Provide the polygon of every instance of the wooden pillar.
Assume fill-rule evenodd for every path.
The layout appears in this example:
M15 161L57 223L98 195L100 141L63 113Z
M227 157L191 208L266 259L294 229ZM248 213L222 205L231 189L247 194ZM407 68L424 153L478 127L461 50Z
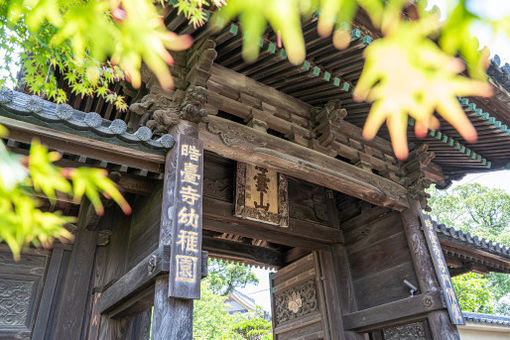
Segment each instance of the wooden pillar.
M417 277L422 293L429 292L440 291L440 287L436 277L432 260L426 242L424 234L421 229L421 206L419 202L415 200L410 200L410 207L402 213L402 220ZM439 310L428 313L428 320L433 338L437 340L456 340L460 339L457 329L450 321L449 316L446 310Z
M191 340L192 336L193 310L193 300L189 299L168 298L169 282L168 276L157 278L155 283L154 304L152 331L153 339L168 339ZM172 240L173 213L168 213L174 209L174 192L176 188L176 170L177 154L179 149L179 145L177 145L169 151L166 156L164 182L161 220L159 242L159 246L170 245ZM196 123L182 120L173 130L175 137L178 134L186 135L191 137L198 138L198 127Z
M94 280L95 287L102 288L107 287L121 277L125 273L126 265L126 254L128 247L128 240L129 234L126 228L129 224L130 218L122 213L117 207L114 207L112 212L108 212L113 214L112 225L112 234L110 243L106 247L102 247L98 250L102 256L96 259L96 264L101 265L98 266L96 276ZM130 326L130 319L114 319L99 313L99 305L95 310L93 307L92 320L88 340L104 339L113 340L127 339ZM104 292L100 291L95 294L99 294L98 300L96 304L101 300ZM104 256L104 259L100 259Z
M328 317L329 329L332 339L359 340L365 339L364 335L355 332L344 330L342 316L341 315L354 312L358 310L354 290L352 283L349 263L345 246L341 244L337 244L330 247L330 249L320 251L319 256L321 268L321 273L324 284L326 298L325 299L328 312Z

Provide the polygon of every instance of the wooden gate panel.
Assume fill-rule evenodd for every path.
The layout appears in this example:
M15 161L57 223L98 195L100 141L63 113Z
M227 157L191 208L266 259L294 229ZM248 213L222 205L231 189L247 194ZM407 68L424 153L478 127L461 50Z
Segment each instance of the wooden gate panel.
M328 339L324 327L324 303L320 288L316 263L315 254L312 253L283 268L271 276L272 292L273 324L274 340Z
M29 339L34 321L36 311L38 306L46 264L48 259L48 251L40 251L30 250L22 254L21 258L18 263L13 260L12 254L6 246L2 245L0 248L0 339L7 339L11 338L22 339Z

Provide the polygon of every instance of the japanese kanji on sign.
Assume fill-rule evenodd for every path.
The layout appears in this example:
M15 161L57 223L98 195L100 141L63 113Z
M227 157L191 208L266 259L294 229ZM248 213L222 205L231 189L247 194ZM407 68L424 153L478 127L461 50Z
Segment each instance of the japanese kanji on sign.
M200 299L202 231L202 201L203 179L203 146L200 140L189 136L179 135L177 144L175 190L174 195L174 209L168 210L169 220L173 221L171 251L169 285L169 297L193 299Z

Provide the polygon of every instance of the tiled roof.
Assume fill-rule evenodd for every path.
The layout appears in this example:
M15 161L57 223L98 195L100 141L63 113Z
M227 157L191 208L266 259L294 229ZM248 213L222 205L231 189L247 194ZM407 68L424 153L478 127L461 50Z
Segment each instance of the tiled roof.
M170 134L165 134L155 139L151 130L147 127L143 126L132 132L129 132L127 125L123 120L117 119L112 121L102 118L98 113L92 112L87 113L76 110L68 104L56 104L45 100L38 96L25 94L3 87L0 90L0 109L5 109L0 114L3 115L7 113L12 117L18 118L27 117L34 117L41 121L48 123L58 123L54 126L58 131L58 124L63 124L73 130L91 132L97 136L106 137L110 137L113 142L117 141L125 145L136 145L146 147L152 149L170 149L175 143L174 139Z
M499 55L495 55L491 61L490 65L487 72L489 76L495 80L504 88L508 91L510 91L510 63L505 63L504 65L500 66L501 63Z
M466 321L471 322L490 324L504 326L510 326L510 317L508 316L500 316L484 314L469 312L464 312L462 313Z
M505 246L493 241L482 238L472 235L468 232L466 232L452 228L447 227L443 224L439 224L434 221L434 225L436 232L441 239L446 239L454 242L459 243L471 248L474 248L489 252L493 254L499 255L510 259L510 247Z

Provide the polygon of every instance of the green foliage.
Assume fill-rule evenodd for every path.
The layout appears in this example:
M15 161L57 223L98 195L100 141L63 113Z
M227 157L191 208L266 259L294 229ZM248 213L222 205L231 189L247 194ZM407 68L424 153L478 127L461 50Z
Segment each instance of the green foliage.
M430 214L433 219L449 227L453 227L504 245L510 246L510 195L503 190L489 188L476 183L472 184L461 185L449 190L439 190L432 188L427 191L432 195L428 201L431 210ZM491 273L485 276L472 273L452 278L462 310L510 315L510 275L501 273Z
M207 279L211 288L215 294L224 296L231 292L237 288L243 288L249 283L257 284L258 280L254 273L252 272L251 267L235 263L225 262L221 262L217 260L209 260L209 271Z
M182 50L191 46L192 40L189 36L179 36L167 31L160 17L160 11L151 0L83 1L67 0L58 1L38 0L12 0L0 2L0 20L1 28L0 47L7 52L7 61L16 61L14 57L17 51L21 51L21 60L17 61L25 74L25 81L31 91L37 94L42 94L58 102L66 101L65 95L58 86L52 71L58 70L63 73L70 83L73 90L76 94L102 96L122 110L127 108L125 102L112 91L108 91L108 85L113 81L126 78L136 87L141 86L140 71L142 59L159 79L164 88L173 88L173 82L167 65L174 61L167 50Z
M234 321L234 317L227 312L226 313L224 302L225 297L221 296L215 295L213 291L209 286L207 280L203 280L201 286L201 300L194 300L193 321L193 334L195 339L206 340L216 340L227 339L233 335L230 329L231 326Z
M473 25L483 20L466 9L465 1L460 1L457 7L449 14L447 22L441 23L437 14L425 11L426 1L418 1L405 20L401 17L402 10L410 4L404 0L317 0L230 0L227 5L222 7L213 18L216 28L223 28L233 17L239 17L244 38L243 53L246 60L254 62L259 52L259 40L269 24L283 42L290 62L297 64L302 63L305 57L305 46L301 28L301 20L315 13L319 16L318 31L321 36L330 36L334 26L333 43L338 49L348 46L350 24L358 6L366 11L375 27L382 31L384 38L373 43L365 51L366 63L354 93L354 99L373 102L363 133L365 138L372 139L386 120L396 156L401 159L407 158L407 120L408 114L416 120L415 132L418 137L424 137L429 129L437 129L440 121L432 115L437 112L455 127L465 139L471 142L476 141L477 133L462 110L457 100L457 96L491 96L491 89L487 83L478 80L485 80L485 69L488 65L488 49L479 50L478 41L472 37L470 31ZM455 56L459 53L464 58L470 74L475 80L464 77L461 73L465 67L463 62ZM484 18L483 22L498 26L504 25ZM438 38L441 45L435 44Z
M231 329L232 333L240 335L243 339L250 340L272 340L272 326L271 322L263 318L263 312L259 310L254 312L247 315L238 315L236 320Z
M194 302L194 321L193 326L195 339L232 340L272 340L271 322L264 319L263 311L261 309L244 314L230 315L225 309L224 300L226 299L225 295L237 288L242 288L248 283L258 283L256 276L252 273L250 267L241 264L231 263L209 259L209 273L207 278L202 281L201 288L201 299Z
M160 6L150 0L90 0L86 1L68 0L4 0L0 5L1 38L0 45L5 51L7 64L16 60L15 56L18 51L23 51L21 64L28 87L33 92L61 102L66 100L65 93L58 87L53 73L54 69L64 73L76 94L102 96L122 110L127 109L124 100L109 89L112 74L114 80L127 79L137 88L141 83L139 69L143 60L154 73L166 90L174 86L168 67L174 61L167 50L182 50L191 46L191 37L169 33L160 19L162 6L173 5L196 27L204 24L209 12L221 6L214 16L214 25L218 30L234 18L239 17L244 38L243 55L247 61L255 60L259 52L259 41L269 24L285 47L289 61L296 64L303 62L306 53L301 23L313 14L318 16L318 33L325 37L333 34L333 44L340 49L346 47L350 40L350 25L358 7L364 9L375 27L385 36L365 50L366 65L354 93L355 100L365 100L373 103L364 131L364 136L369 139L374 137L381 125L386 121L397 157L403 159L407 157L407 115L416 119L415 132L418 137L424 137L429 129L437 129L439 122L433 112L438 113L453 125L465 139L471 142L476 140L477 134L457 102L457 96L490 96L491 90L485 79L488 50L480 48L476 39L470 35L474 25L484 24L492 27L495 33L502 32L510 36L510 17L498 20L480 17L469 10L466 0L457 1L444 22L440 22L437 13L425 11L426 0L417 0L412 8L407 0L231 0L226 5L224 0L185 0L159 1ZM461 75L466 66L471 79ZM405 19L401 14L404 9L407 13ZM459 54L465 62L458 59Z
M491 293L491 282L481 275L473 273L467 273L453 278L452 280L454 288L462 310L467 311L483 313L492 313L495 300Z
M431 215L433 219L449 227L454 227L470 233L509 245L510 233L510 195L503 190L484 187L479 184L469 184L456 187L450 190L437 190L433 188L427 191L432 195L428 202L432 210Z
M106 172L102 170L85 168L70 169L57 167L53 163L61 158L57 152L50 152L35 139L32 143L29 156L23 157L10 153L0 141L0 242L5 241L13 252L14 258L18 259L22 248L31 245L49 247L55 238L63 239L72 239L72 234L65 228L65 224L73 222L74 218L66 217L59 212L50 213L43 211L39 208L42 202L36 197L41 196L53 201L57 195L70 195L78 202L85 194L94 205L98 213L102 213L102 206L98 193L102 193L114 199L123 209L126 214L131 211L129 206L111 180L107 178ZM0 130L6 130L0 126Z

